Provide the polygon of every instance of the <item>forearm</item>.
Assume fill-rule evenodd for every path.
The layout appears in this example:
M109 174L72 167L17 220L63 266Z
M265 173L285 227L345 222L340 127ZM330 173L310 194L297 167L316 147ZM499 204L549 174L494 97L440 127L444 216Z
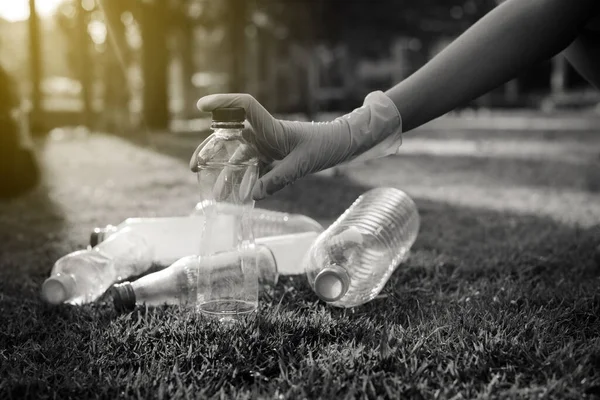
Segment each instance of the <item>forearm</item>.
M386 92L396 105L402 117L404 131L408 131L434 119L462 104L481 95L514 77L524 68L555 55L571 43L577 35L579 30L598 6L598 0L509 0L490 12L418 71Z

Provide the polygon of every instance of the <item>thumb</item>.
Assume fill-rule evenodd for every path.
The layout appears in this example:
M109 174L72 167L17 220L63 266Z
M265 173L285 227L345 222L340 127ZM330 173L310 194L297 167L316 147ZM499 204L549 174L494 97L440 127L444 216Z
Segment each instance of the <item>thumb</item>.
M251 95L241 93L243 94L215 94L206 96L199 99L197 103L197 106L200 111L206 112L210 112L217 108L234 107L238 107L243 108L246 112L246 118L251 125L256 129L261 129L265 126L270 123L273 118L269 112Z
M268 196L273 194L299 179L310 173L305 169L307 163L303 162L299 152L292 152L285 158L278 163L258 180L253 189L252 196L254 200L260 200Z

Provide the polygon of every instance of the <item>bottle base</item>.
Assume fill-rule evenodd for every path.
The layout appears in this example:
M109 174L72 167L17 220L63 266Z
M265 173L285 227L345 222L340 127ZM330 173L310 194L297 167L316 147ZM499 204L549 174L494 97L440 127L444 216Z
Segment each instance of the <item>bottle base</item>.
M222 322L233 322L244 316L250 315L257 310L257 304L254 302L239 300L215 300L198 305L198 311L211 318L215 318Z

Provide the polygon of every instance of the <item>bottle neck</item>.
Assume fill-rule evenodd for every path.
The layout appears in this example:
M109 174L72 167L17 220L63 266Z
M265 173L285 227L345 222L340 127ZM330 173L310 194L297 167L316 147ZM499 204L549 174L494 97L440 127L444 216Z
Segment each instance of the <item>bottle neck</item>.
M220 135L236 135L234 136L240 135L244 127L243 122L227 122L213 121L211 124L211 128L215 134Z
M58 273L45 280L45 281L42 287L42 296L46 302L56 305L64 302L76 295L76 282L74 276L70 274L64 274Z
M135 308L136 302L136 296L134 291L130 282L125 282L113 285L108 291L113 300L114 306L117 311L131 311Z
M326 302L333 302L339 300L347 293L350 283L350 277L345 269L336 264L331 263L316 276L314 283L314 291L320 299Z
M276 285L279 277L279 273L276 258L272 251L265 245L260 245L260 244L256 246L257 254L257 262L259 271L259 279L260 283L270 285Z
M213 136L217 137L223 140L243 140L242 131L241 129L215 129L213 133Z
M95 228L92 233L90 237L90 247L94 247L105 241L108 237L117 232L118 228L112 225L108 225L103 228Z

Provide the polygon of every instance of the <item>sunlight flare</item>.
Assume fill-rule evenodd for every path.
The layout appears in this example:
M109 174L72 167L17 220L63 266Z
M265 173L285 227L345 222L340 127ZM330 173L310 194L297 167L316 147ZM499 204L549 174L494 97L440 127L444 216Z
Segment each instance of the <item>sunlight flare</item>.
M19 21L27 19L29 16L29 0L11 0L9 1L4 1L0 2L0 17L11 22ZM57 7L65 0L37 0L36 3L38 14L42 17L46 17L53 14Z

